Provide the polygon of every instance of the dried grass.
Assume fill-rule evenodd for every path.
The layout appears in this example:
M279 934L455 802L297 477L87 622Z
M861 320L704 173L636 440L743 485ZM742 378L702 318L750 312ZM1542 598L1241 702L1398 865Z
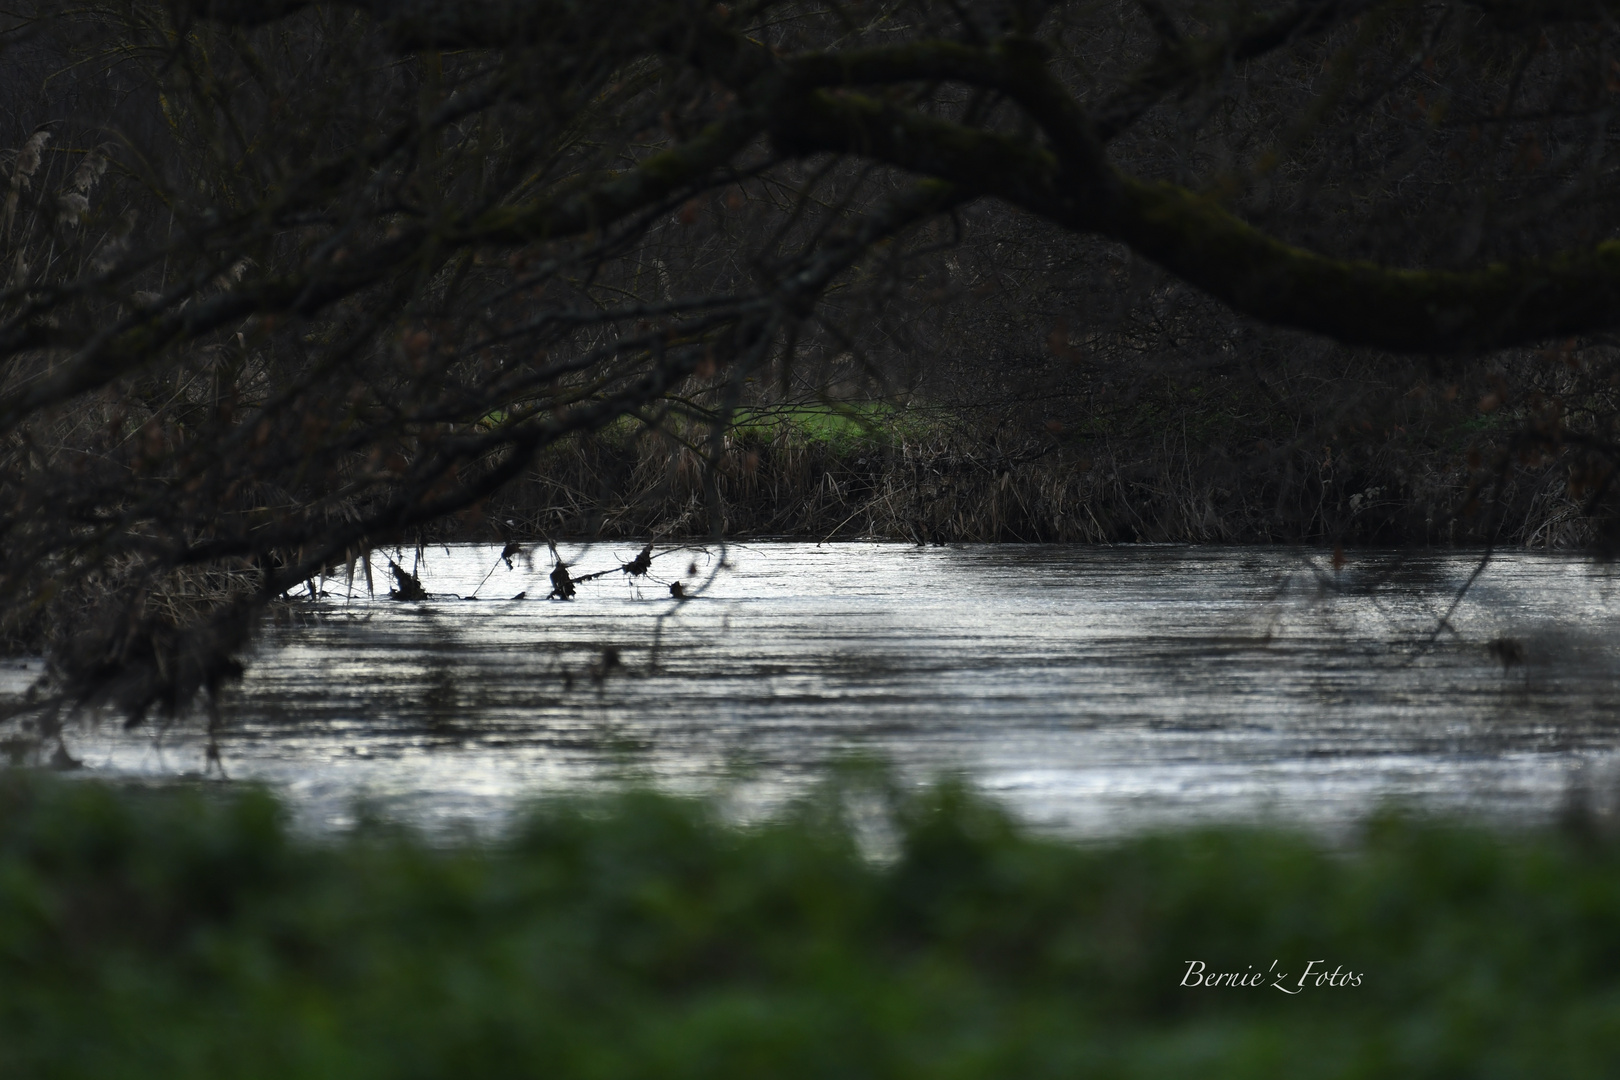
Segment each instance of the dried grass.
M634 439L586 438L556 449L525 481L491 508L509 534L533 537L670 538L724 535L846 539L869 537L925 543L986 542L1144 542L1449 544L1494 541L1576 547L1592 539L1591 523L1559 488L1514 480L1503 486L1494 512L1462 513L1480 480L1439 454L1429 464L1394 450L1355 463L1323 461L1305 450L1276 451L1237 463L1168 439L1155 448L1070 443L952 427L921 438L824 441L784 427L768 438L753 433L724 439L718 451L651 432Z

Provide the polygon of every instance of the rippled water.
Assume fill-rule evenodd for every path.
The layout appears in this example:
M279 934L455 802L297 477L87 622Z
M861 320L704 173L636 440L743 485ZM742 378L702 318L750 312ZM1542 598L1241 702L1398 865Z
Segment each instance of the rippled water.
M521 799L631 778L680 790L726 790L746 805L769 805L806 787L833 761L854 754L887 759L911 782L949 771L965 775L1033 821L1082 835L1207 820L1279 819L1336 830L1388 801L1506 821L1542 820L1557 812L1574 786L1605 797L1620 774L1620 609L1614 568L1570 557L1499 553L1446 622L1443 618L1478 561L1469 553L1357 553L1337 572L1319 551L1244 548L1012 546L918 548L889 544L762 543L659 556L651 575L663 582L682 577L702 595L678 604L661 583L636 584L619 572L582 584L573 602L547 601L549 555L507 569L492 547L428 548L420 572L434 599L417 604L343 595L342 582L298 624L270 627L227 708L221 751L230 776L262 778L287 792L310 824L346 822L358 800L423 824L499 822ZM180 726L158 736L81 732L73 747L94 770L145 773L201 770L202 741ZM632 558L632 547L565 551L578 575ZM1507 636L1524 660L1504 669L1487 644Z

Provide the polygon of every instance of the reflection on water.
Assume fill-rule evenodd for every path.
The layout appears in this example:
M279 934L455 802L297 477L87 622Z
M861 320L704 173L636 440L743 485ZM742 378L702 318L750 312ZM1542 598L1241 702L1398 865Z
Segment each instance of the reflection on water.
M1195 820L1273 818L1339 828L1386 801L1507 820L1541 820L1558 811L1572 785L1608 791L1620 748L1616 581L1609 566L1526 552L1498 555L1442 628L1442 620L1476 561L1459 553L1358 553L1338 572L1319 552L1252 548L985 546L921 549L889 544L759 543L706 554L661 556L652 575L716 574L699 598L677 605L662 584L636 584L619 572L581 584L574 602L547 601L549 557L506 568L494 547L429 548L421 576L430 593L529 598L404 604L333 592L315 624L270 627L227 711L222 759L232 777L260 777L287 791L310 823L345 821L358 798L421 823L498 821L521 799L629 776L680 790L726 789L749 806L801 791L830 762L852 753L888 759L910 779L959 771L1033 820L1085 835ZM200 769L203 752L194 732L171 730L159 738L86 732L74 746L94 769L148 772ZM629 560L636 552L603 546L574 555L576 575ZM1523 661L1504 667L1487 643L1512 638Z

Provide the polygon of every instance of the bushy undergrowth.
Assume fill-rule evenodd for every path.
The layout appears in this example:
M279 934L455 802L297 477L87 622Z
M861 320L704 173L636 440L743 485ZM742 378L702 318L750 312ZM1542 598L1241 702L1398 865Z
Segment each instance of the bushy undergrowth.
M1546 468L1490 473L1498 451L1483 455L1513 427L1502 414L1470 416L1417 433L1396 426L1346 439L1290 436L1283 418L1241 423L1219 402L1188 390L1183 397L1111 416L1040 425L929 407L829 406L744 410L717 450L705 427L655 433L627 426L554 446L525 479L492 500L485 518L466 518L438 527L434 539L710 537L717 525L729 536L793 536L818 540L872 537L919 542L1164 542L1405 544L1500 543L1575 547L1593 541L1595 523Z
M12 777L0 780L0 1075L8 1077L660 1077L1477 1077L1610 1075L1620 1056L1620 845L1564 832L1510 837L1391 819L1375 823L1354 850L1331 852L1301 837L1258 831L1201 832L1083 847L1024 835L985 805L948 788L897 807L895 857L865 859L828 799L764 827L729 827L695 804L648 796L541 810L499 842L435 845L380 827L321 842L288 834L275 801L258 792L134 791ZM1357 986L1181 987L1190 960L1212 972L1278 968L1293 986L1312 959L1362 976Z

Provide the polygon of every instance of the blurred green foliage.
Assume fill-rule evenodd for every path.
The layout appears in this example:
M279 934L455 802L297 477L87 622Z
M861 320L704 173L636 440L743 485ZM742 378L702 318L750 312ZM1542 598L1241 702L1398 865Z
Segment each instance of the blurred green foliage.
M704 805L647 795L541 808L499 841L438 844L380 825L321 840L289 833L274 799L253 790L134 790L0 773L0 1077L583 1077L932 1077L1574 1077L1614 1075L1620 1046L1620 845L1590 832L1554 831L1510 836L1386 817L1347 850L1276 832L1223 829L1082 846L1032 836L955 787L886 803L884 857L863 855L846 797L833 790L765 826L725 825ZM1278 968L1296 977L1315 958L1363 974L1360 987L1193 989L1178 985L1192 959L1215 971Z

